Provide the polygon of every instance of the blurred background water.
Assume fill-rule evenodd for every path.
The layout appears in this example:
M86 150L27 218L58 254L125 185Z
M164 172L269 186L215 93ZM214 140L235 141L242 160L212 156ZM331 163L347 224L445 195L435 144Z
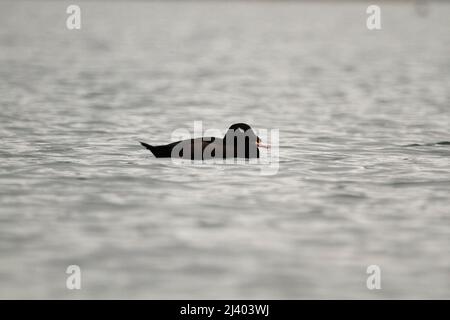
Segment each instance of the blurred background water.
M434 143L450 141L450 4L430 3L428 9L417 11L411 2L381 2L382 30L369 32L366 25L368 3L292 2L80 2L82 29L74 32L65 28L67 2L0 2L0 298L450 298L450 199L450 145ZM225 130L231 123L246 122L256 128L280 129L280 167L277 175L261 176L261 165L240 163L235 165L194 164L177 165L166 159L156 159L136 143L140 140L156 144L169 142L175 128L193 129L193 121L203 121L203 128ZM73 263L82 269L82 290L67 291L65 269ZM376 264L382 269L382 290L366 289L366 266Z

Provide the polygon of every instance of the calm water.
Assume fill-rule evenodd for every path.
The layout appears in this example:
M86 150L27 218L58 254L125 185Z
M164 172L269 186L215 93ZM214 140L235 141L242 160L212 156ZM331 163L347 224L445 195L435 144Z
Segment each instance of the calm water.
M208 3L82 2L82 30L70 31L65 28L67 2L0 2L0 298L450 298L450 146L436 142L450 141L450 4L431 4L427 15L418 15L412 4L382 4L382 31L368 31L365 26L367 4L251 3ZM168 160L155 158L137 144L139 139L154 144L170 142L172 131L178 128L193 130L193 121L203 121L203 129L225 129L234 122L246 122L257 128L280 129L280 167L277 175L261 176L261 164L175 164ZM82 291L69 291L65 286L67 265L78 264L82 270ZM377 264L382 270L381 291L366 289L366 266Z

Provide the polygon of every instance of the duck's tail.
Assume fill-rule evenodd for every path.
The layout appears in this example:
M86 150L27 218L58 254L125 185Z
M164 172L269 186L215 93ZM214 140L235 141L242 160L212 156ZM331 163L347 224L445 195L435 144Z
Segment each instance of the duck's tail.
M140 144L144 147L149 150L154 154L155 147L144 142L141 142L140 140Z

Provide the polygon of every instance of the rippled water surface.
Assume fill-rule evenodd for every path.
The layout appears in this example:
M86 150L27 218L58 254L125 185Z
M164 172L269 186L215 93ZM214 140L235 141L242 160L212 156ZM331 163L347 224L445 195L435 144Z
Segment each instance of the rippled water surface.
M450 145L450 131L450 4L432 3L427 11L417 12L410 3L382 4L382 31L368 31L365 25L367 3L301 3L135 2L82 2L82 30L70 31L65 28L67 2L0 2L0 298L450 298ZM247 122L257 129L280 129L279 169L276 175L261 175L262 164L241 163L230 165L189 163L175 164L166 159L156 159L138 144L139 139L154 144L169 142L174 129L183 128L193 131L193 121L203 121L203 128L224 130L234 122ZM82 291L66 290L66 266L74 264L82 268ZM382 289L370 291L366 286L366 266L377 264L382 270Z

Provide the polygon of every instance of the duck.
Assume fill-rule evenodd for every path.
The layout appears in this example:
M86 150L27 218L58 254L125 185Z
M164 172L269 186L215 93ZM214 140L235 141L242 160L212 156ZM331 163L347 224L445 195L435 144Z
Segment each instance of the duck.
M201 160L219 158L243 158L247 159L260 157L259 148L270 148L270 146L262 143L261 139L256 135L251 127L245 123L237 123L230 126L223 138L211 137L205 137L182 140L163 145L151 145L145 142L139 141L142 146L147 149L157 158L175 158L197 160Z

